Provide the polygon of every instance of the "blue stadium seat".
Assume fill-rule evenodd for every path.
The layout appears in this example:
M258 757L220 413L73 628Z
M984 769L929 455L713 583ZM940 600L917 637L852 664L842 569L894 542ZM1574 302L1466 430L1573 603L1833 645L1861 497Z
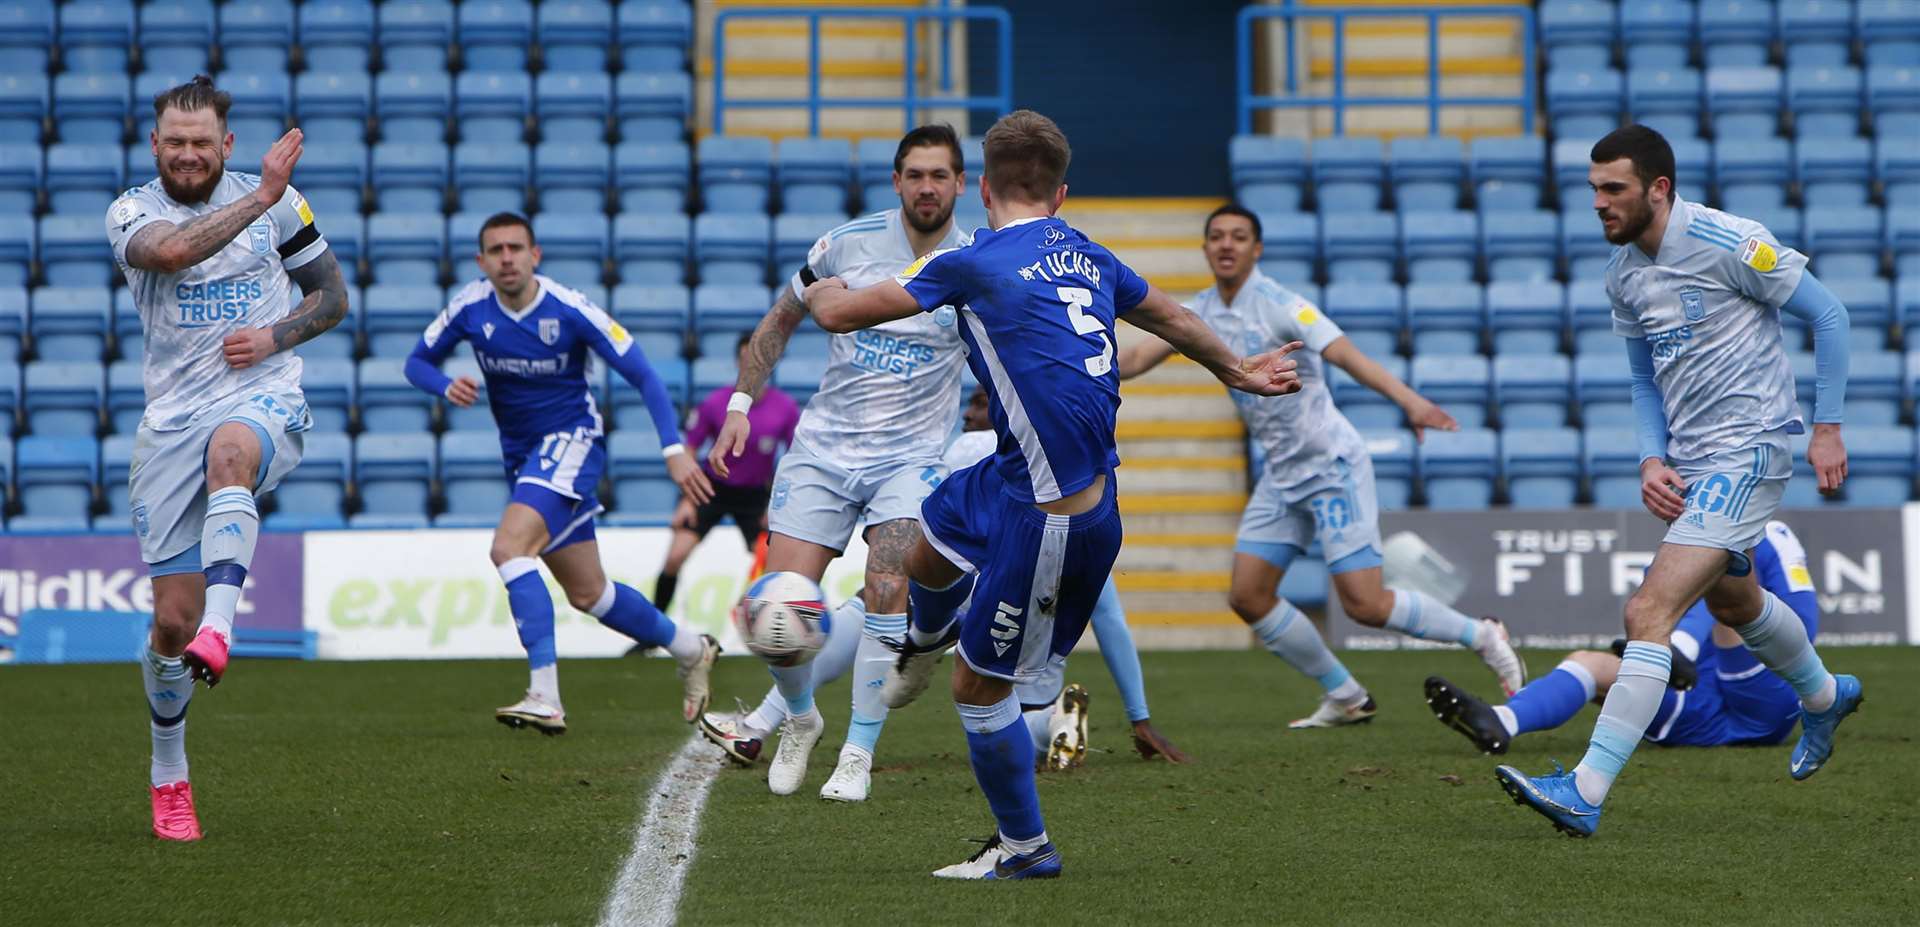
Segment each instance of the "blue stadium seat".
M1804 224L1801 211L1790 206L1754 208L1746 212L1746 218L1762 224L1782 245L1805 251Z
M346 527L343 511L346 490L353 477L353 447L351 439L345 433L318 431L305 435L301 464L288 473L274 491L274 510L263 519L263 527L272 530L320 530Z
M94 486L99 480L99 447L93 436L35 436L20 438L16 445L15 479L22 518L33 518L37 529L65 529L83 531L89 528ZM16 519L13 524L17 531L21 525Z
M512 487L504 475L499 437L491 431L451 431L441 436L439 444L440 475L448 514L498 516L506 508Z
M1475 354L1480 352L1482 331L1486 325L1482 287L1472 283L1414 283L1407 286L1405 293L1405 309L1411 342L1418 354Z
M1756 67L1765 65L1776 33L1776 18L1772 0L1701 0L1698 13L1699 33L1705 65L1709 68L1736 67Z
M1597 508L1643 510L1640 494L1640 485L1638 439L1631 426L1616 425L1597 427L1589 425L1582 433L1582 467L1591 488L1593 503Z
M0 364L17 364L22 357L24 336L27 326L29 302L27 290L22 286L0 286ZM10 429L0 429L0 434L9 433Z
M98 431L105 396L104 365L97 361L39 361L25 365L23 409L30 432L35 434L59 437L93 437Z
M1872 277L1878 275L1885 241L1880 209L1868 206L1842 209L1808 209L1805 218L1805 235L1808 253L1812 254L1814 271L1826 280L1838 280L1847 277Z
M1404 322L1404 312L1401 288L1397 285L1385 282L1334 282L1326 288L1323 308L1362 352L1378 359L1397 353Z
M124 155L118 144L73 144L61 143L47 147L45 174L49 203L54 213L68 216L83 215L94 221L97 227L114 197L123 189ZM105 245L103 229L95 227L96 244Z
M1625 80L1621 73L1613 69L1579 70L1557 65L1546 73L1545 88L1548 113L1554 134L1560 138L1597 138L1619 126L1625 95Z
M302 391L313 417L313 430L321 432L345 432L350 428L351 411L355 404L357 388L355 364L349 359L306 359L302 366Z
M1379 139L1365 136L1333 136L1317 138L1312 145L1311 160L1318 207L1322 213L1378 210L1381 202L1381 187L1386 175L1383 145Z
M1904 277L1897 282L1895 292L1895 306L1904 336L1906 349L1910 351L1920 350L1920 277Z
M613 97L612 80L607 74L588 71L568 70L542 73L535 82L534 103L539 129L546 144L589 144L603 142L606 137Z
M121 74L127 72L130 50L135 44L135 15L132 3L127 0L76 0L60 5L58 34L62 62L67 71Z
M1628 108L1634 121L1655 128L1671 141L1681 138L1694 138L1700 135L1700 118L1703 108L1703 81L1698 70L1684 67L1631 70L1627 76L1627 96Z
M1911 498L1915 458L1915 440L1912 428L1892 424L1856 426L1850 423L1847 429L1848 474L1844 487L1844 504L1851 506L1899 507Z
M617 373L610 373L607 402L616 428L622 431L637 431L653 434L655 430L652 417L639 390ZM673 355L656 356L649 354L647 360L667 389L672 403L677 407L685 407L688 395L688 362L683 358ZM726 362L730 370L734 362L729 358ZM724 333L731 339L738 336L732 333ZM732 382L730 373L728 383Z
M122 533L131 521L130 487L131 459L136 440L132 433L110 435L102 440L100 447L102 490L104 502L104 513L94 519L93 526L96 531L104 529Z
M1542 210L1531 209L1482 213L1481 240L1490 280L1548 280L1557 277L1559 258L1559 222L1556 214Z
M1470 148L1470 170L1479 210L1484 213L1532 210L1538 207L1547 176L1547 153L1544 139L1538 136L1475 138Z
M784 356L790 358L825 358L829 355L832 335L820 329L809 320L791 335ZM973 381L970 373L963 372L963 395L971 395L971 390L977 387L977 382Z
M448 359L441 367L441 372L451 379L469 377L479 384L477 400L469 407L458 407L442 398L436 403L446 430L484 433L492 436L497 434L497 424L491 409L486 381L477 361L473 357L457 356Z
M614 481L617 508L607 519L608 524L614 526L663 526L672 515L681 497L681 492L671 480L664 477L616 477ZM623 469L624 463L613 466L616 471Z
M1631 377L1625 350L1595 352L1578 355L1574 362L1574 382L1582 423L1588 428L1603 426L1632 427L1635 422L1631 404Z
M532 218L543 254L542 272L571 285L582 287L599 284L605 275L605 264L610 252L608 219L596 212L571 216L564 212L542 212ZM606 301L602 298L595 304L604 306Z
M609 148L600 142L548 141L535 147L533 178L537 187L542 211L599 216L605 211L607 189L611 180ZM536 226L542 229L542 243L544 247L546 226Z
M124 136L131 97L131 82L126 74L74 71L56 76L53 87L53 114L57 132L63 142L118 146Z
M1788 107L1794 114L1794 130L1796 137L1811 142L1817 142L1849 138L1858 133L1864 107L1863 80L1860 70L1843 66L1808 66L1790 67L1786 77L1786 95ZM1832 5L1836 0L1801 0L1801 2Z
M1884 66L1912 68L1915 61L1920 58L1920 11L1908 0L1859 0L1855 5L1855 32L1864 47L1866 64L1870 68Z
M35 211L38 199L38 192L44 184L44 176L41 147L36 143L25 144L0 142L0 215L9 215L21 218L29 217ZM5 256L0 256L0 261L8 260Z
M1669 137L1669 141L1675 155L1676 170L1680 175L1680 181L1675 190L1683 197L1698 202L1706 202L1716 179L1713 174L1713 145L1703 140L1691 137L1679 139ZM1584 209L1591 209L1591 196L1589 192Z
M388 515L419 516L424 524L436 462L437 451L433 437L426 434L362 434L355 443L355 460L356 488L364 511L371 514Z
M613 151L614 186L618 191L620 213L684 213L691 170L689 150L683 142L668 142L624 142Z
M612 311L618 320L635 333L636 338L649 334L672 335L674 348L669 352L654 350L655 346L667 344L663 339L643 343L648 357L652 359L681 353L678 346L691 321L691 292L686 286L678 284L625 283L614 289L612 296Z
M375 32L374 4L368 0L308 0L301 5L299 17L299 40L308 72L339 73L363 73L368 70L370 49L374 46Z
M345 281L350 289L361 284L358 261L364 251L365 233L365 223L358 214L337 214L328 217L325 221L324 235L329 243L329 249L336 257Z
M1492 394L1490 369L1487 359L1478 355L1421 354L1414 356L1410 365L1411 377L1409 386L1446 409L1464 428L1478 428L1486 426L1490 420L1489 409Z
M35 143L39 142L43 136L42 120L50 110L51 83L44 74L21 72L0 72L0 132L5 132L0 137Z
M615 114L623 142L681 142L686 132L686 123L692 104L691 77L680 71L646 72L627 71L618 76L615 86Z
M703 284L693 290L694 330L704 335L714 332L735 333L753 330L772 304L771 290L765 286L742 285ZM729 364L733 363L733 351L730 337L725 347L718 353ZM715 352L702 352L710 356Z
M112 307L110 291L103 287L72 287L50 286L35 289L32 294L30 330L34 340L36 356L43 361L81 361L100 362L106 353Z
M367 243L374 280L383 286L400 285L436 287L440 277L441 259L447 247L445 222L435 213L380 212L367 219Z
M772 145L769 139L758 137L708 136L700 141L696 154L696 163L702 196L709 211L763 213L767 210L768 188L772 173Z
M615 38L620 48L622 68L627 71L676 71L687 66L687 50L693 41L693 26L691 4L666 0L623 0L617 11Z
M430 429L434 398L410 384L404 376L404 361L402 357L372 357L359 363L359 417L362 428L368 431L388 433L424 433Z
M852 179L852 149L847 139L796 137L782 140L778 149L777 173L784 213L834 213L845 217L849 186Z
M1576 281L1603 278L1614 247L1605 238L1593 213L1567 210L1560 213L1559 242L1567 263L1569 278Z
M1874 144L1874 175L1884 186L1884 198L1892 213L1890 225L1920 207L1920 147L1908 138L1878 138Z
M1856 425L1892 425L1900 420L1906 381L1904 357L1896 352L1876 348L1855 350L1849 359L1848 386L1844 417L1849 429ZM1814 379L1810 374L1805 381L1807 406L1811 408L1814 396Z
M1779 69L1769 66L1725 66L1709 68L1706 75L1706 101L1714 137L1721 142L1733 139L1742 141L1771 139L1779 130L1779 116L1784 107L1783 81ZM1753 0L1722 0L1731 3L1749 3Z
M705 396L713 391L733 385L737 376L737 363L733 352L729 350L738 339L735 333L710 333L703 335L703 341L710 340L720 343L702 357L695 360L691 366L691 385L694 395Z
M613 234L614 259L618 263L620 280L627 283L658 285L669 285L683 283L691 250L692 224L686 216L678 213L642 214L623 212L614 219Z
M1329 278L1334 281L1387 282L1394 278L1398 260L1398 220L1394 213L1375 211L1357 211L1338 215L1337 221L1323 224L1321 249L1327 261Z
M458 38L465 66L472 70L512 72L526 72L528 39L534 35L534 13L527 0L463 0L458 9Z
M101 212L93 215L68 213L47 215L40 220L39 246L43 275L49 285L68 287L104 287L110 284L115 270L108 244L105 238L103 219L105 207L102 203Z
M1537 9L1539 35L1549 65L1556 68L1598 69L1610 65L1614 41L1617 34L1615 6L1606 0L1542 0Z
M538 16L538 33L543 52L542 59L548 72L603 72L607 70L608 52L614 33L612 8L603 0L548 0L540 5Z
M1303 191L1308 178L1305 144L1302 140L1260 135L1236 135L1229 141L1229 167L1238 200L1252 208L1291 211L1300 209ZM880 207L869 194L867 209ZM881 181L863 177L863 184L872 185ZM892 152L889 144L887 155L890 169ZM874 140L878 144L886 144L881 140Z
M1488 285L1486 296L1488 325L1491 330L1494 353L1552 353L1560 350L1563 334L1567 327L1565 287L1552 280L1517 281L1498 280Z
M531 172L531 150L519 141L478 142L469 140L455 147L453 155L453 185L457 195L457 208L462 211L489 213L504 211L525 213L526 192Z
M1415 472L1415 445L1410 432L1399 430L1394 426L1374 427L1361 426L1361 434L1373 462L1379 507L1384 511L1404 510L1410 506Z
M863 209L870 211L885 208L898 201L892 189L893 160L898 144L897 140L890 138L864 138L859 140L855 148L856 186L861 190ZM1233 156L1230 142L1230 171Z
M1450 136L1415 136L1393 139L1389 150L1389 169L1398 211L1402 213L1453 210L1459 203L1461 186L1466 176L1465 149L1460 139Z
M1463 210L1403 211L1400 215L1400 242L1410 282L1435 283L1464 283L1473 281L1480 263L1479 224L1476 214Z
M388 70L375 79L374 106L383 142L375 151L394 143L416 143L437 144L445 142L447 119L453 108L453 84L445 73L434 71ZM391 5L382 6L383 14Z
M11 215L0 211L0 287L23 287L28 281L31 264L37 251L38 234L34 220L26 212ZM0 360L19 354L17 341L10 344L5 341L5 332L0 332Z
M1895 275L1899 279L1920 281L1920 214L1910 207L1890 204L1888 209L1886 235L1887 245L1892 255Z
M0 360L0 439L4 439L15 432L22 417L21 405L22 377L19 365L15 361ZM6 482L0 479L0 489L4 489Z
M1499 461L1499 442L1494 432L1485 428L1466 426L1455 432L1429 430L1417 448L1421 475L1428 508L1441 511L1484 510L1492 504Z
M114 289L112 303L112 322L117 352L121 358L137 360L144 356L144 329L131 291L126 287ZM349 286L349 301L351 306L357 292ZM5 359L4 347L0 345L0 361ZM306 356L307 345L300 348L302 356Z
M270 73L283 75L288 69L289 50L293 43L296 20L291 0L226 0L219 9L219 38L224 66L232 70L258 74ZM220 84L224 90L226 85L223 79Z
M1875 277L1844 277L1822 282L1847 309L1849 317L1848 337L1856 360L1865 352L1879 351L1887 346L1890 327L1896 319L1893 286L1888 280ZM1799 318L1788 313L1781 313L1782 322L1803 330L1808 327Z
M1724 141L1714 147L1714 173L1719 185L1718 204L1736 214L1760 208L1775 208L1786 205L1787 186L1794 174L1790 145L1785 139L1766 137L1762 138L1742 138L1733 143Z
M0 4L0 53L9 64L9 71L17 75L38 75L47 71L56 33L55 5L37 0L13 0ZM19 135L0 135L19 139Z
M767 215L755 213L730 213L708 212L697 217L694 224L694 256L702 283L716 283L757 285L766 282L770 254L771 228Z
M1313 213L1286 212L1282 213L1259 213L1262 222L1264 252L1259 266L1262 272L1285 284L1312 283L1319 252L1319 217Z
M818 389L825 376L829 366L827 359L823 356L794 356L790 354L782 359L774 371L774 381L779 388L790 394L797 403L805 404Z
M365 137L367 120L373 109L373 81L362 71L319 71L301 73L294 83L294 108L304 135L310 140L309 147L300 164L302 186L310 184L307 173L307 157L317 145L337 146L346 143L356 143Z
M1694 3L1690 0L1625 0L1620 11L1620 35L1627 65L1630 70L1680 68L1686 66L1690 52L1691 39L1696 33Z
M1849 137L1822 137L1818 141L1804 140L1795 147L1796 171L1802 187L1802 200L1809 209L1840 207L1858 207L1867 205L1872 178L1872 145L1867 139Z
M452 4L446 0L416 0L405 3L380 3L377 10L378 38L382 52L382 60L387 70L444 75L448 65L449 50L454 34L454 17Z
M812 246L819 238L845 221L844 213L836 211L821 214L787 213L776 217L773 230L774 246L774 271L777 279L800 267Z
M1920 135L1920 68L1912 67L1881 66L1868 68L1866 86L1867 106L1875 133L1883 139L1892 138L1910 139Z
M306 198L319 226L324 232L332 227L335 218L357 217L360 212L367 180L369 154L364 145L352 141L341 143L321 142L306 146L299 165L300 177L299 191Z
M1390 429L1402 427L1404 417L1399 407L1390 400L1357 382L1342 368L1331 365L1328 369L1328 385L1341 412L1357 427L1363 429ZM1407 360L1395 355L1377 355L1372 358L1389 372L1404 382L1409 376Z
M526 120L532 109L532 83L527 74L516 71L470 71L459 74L455 86L457 128L463 142L496 145L520 143L526 132Z
M1847 0L1782 0L1778 8L1779 32L1786 51L1786 61L1789 67L1838 67L1846 64L1851 52L1853 33L1853 4Z
M1569 427L1509 427L1500 433L1500 471L1505 475L1510 503L1515 509L1565 509L1574 505L1578 493L1581 464L1581 442L1579 433Z
M1500 354L1494 358L1492 367L1493 393L1502 427L1558 427L1566 424L1573 397L1571 365L1565 356L1557 354Z
M405 359L420 340L424 331L447 305L446 296L437 285L377 284L365 288L364 302L365 328L369 354L373 358Z

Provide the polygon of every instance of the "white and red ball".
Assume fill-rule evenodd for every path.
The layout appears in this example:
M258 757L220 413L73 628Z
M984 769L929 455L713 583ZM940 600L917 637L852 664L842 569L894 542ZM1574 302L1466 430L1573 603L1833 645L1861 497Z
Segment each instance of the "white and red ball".
M764 574L752 583L735 614L737 628L748 649L774 666L790 667L808 663L825 645L832 627L821 586L802 574L782 571Z

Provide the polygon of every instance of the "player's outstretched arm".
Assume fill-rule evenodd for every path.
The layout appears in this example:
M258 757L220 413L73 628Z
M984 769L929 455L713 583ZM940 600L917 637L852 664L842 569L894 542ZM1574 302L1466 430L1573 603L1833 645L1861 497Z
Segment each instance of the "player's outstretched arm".
M729 474L728 458L738 458L745 450L751 431L747 410L761 395L792 334L808 314L808 307L794 293L790 284L780 287L780 297L758 324L749 339L734 389L736 397L745 393L747 400L730 400L725 420L709 451L708 463L716 474L724 478Z
M125 253L127 264L141 270L169 274L179 272L202 262L226 246L242 231L277 203L286 189L294 166L303 151L301 130L292 129L276 141L263 158L260 185L252 193L212 212L177 224L163 220L152 222L140 228L127 243Z
M1263 395L1282 395L1297 392L1301 385L1293 362L1285 356L1303 345L1294 341L1275 351L1243 359L1235 354L1199 317L1157 288L1150 286L1145 298L1125 315L1129 322L1161 338L1181 353L1200 363L1230 388Z
M1173 346L1158 338L1146 338L1137 341L1119 352L1117 366L1118 376L1124 380L1140 376L1156 367L1175 353Z
M919 301L895 280L887 280L856 290L849 290L843 281L835 276L817 281L807 287L805 298L806 305L822 328L835 333L846 333L913 316L923 311Z
M599 323L586 325L589 343L611 369L639 390L656 429L670 477L695 505L706 504L712 497L712 485L694 459L679 431L676 412L664 383L627 332L595 309L590 319L597 318Z
M234 331L223 339L223 355L231 367L241 369L260 363L272 354L291 349L331 329L347 316L348 300L345 283L335 256L329 249L298 267L287 271L288 277L301 288L303 299L288 315L268 328L247 328Z
M1668 523L1684 514L1686 485L1677 472L1667 465L1664 457L1669 436L1668 424L1662 404L1650 343L1642 336L1630 336L1626 338L1630 376L1630 390L1636 421L1636 430L1641 459L1640 465L1643 503L1650 513Z
M1448 412L1414 390L1355 346L1347 336L1342 335L1324 347L1321 352L1322 357L1346 371L1357 382L1392 400L1402 409L1417 440L1423 440L1425 428L1433 428L1448 431L1458 430L1458 423Z
M1810 323L1814 335L1816 380L1813 435L1807 451L1808 462L1814 468L1820 491L1830 493L1839 490L1847 475L1847 457L1840 433L1849 362L1848 329L1851 321L1845 306L1811 272L1804 273L1795 290L1780 309Z

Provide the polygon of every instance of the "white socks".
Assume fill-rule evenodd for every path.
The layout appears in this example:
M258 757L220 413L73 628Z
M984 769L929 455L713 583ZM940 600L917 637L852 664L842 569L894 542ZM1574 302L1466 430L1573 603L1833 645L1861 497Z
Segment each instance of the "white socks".
M185 713L193 693L193 680L180 657L163 657L148 648L140 662L144 688L150 708L150 731L152 743L150 782L155 787L189 779L188 766L184 747L186 727Z
M1477 645L1480 622L1468 617L1423 593L1390 588L1394 603L1385 627L1419 639L1452 642L1471 648Z
M244 487L232 486L213 491L208 497L206 517L201 540L202 561L207 582L205 605L201 628L218 631L231 640L234 615L257 542L259 518L252 491Z
M560 692L557 679L557 663L552 663L531 670L530 689L534 694L551 705L557 707L561 705Z

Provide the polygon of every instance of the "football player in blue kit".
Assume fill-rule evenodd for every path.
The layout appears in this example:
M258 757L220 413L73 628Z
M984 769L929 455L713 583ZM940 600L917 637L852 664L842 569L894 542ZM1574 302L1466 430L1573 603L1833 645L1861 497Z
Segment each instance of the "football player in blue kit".
M955 305L975 378L986 388L998 448L991 458L953 474L929 496L922 509L923 537L908 555L910 624L883 690L890 707L901 707L925 690L941 652L958 643L952 690L968 741L972 768L999 827L972 858L933 873L948 879L1016 879L1058 876L1062 863L1042 821L1035 784L1035 753L1013 686L1040 678L1080 639L1118 553L1122 532L1113 480L1118 384L1113 327L1119 315L1170 342L1232 388L1277 396L1300 388L1289 353L1298 343L1252 358L1240 358L1192 313L1147 283L1105 249L1054 216L1065 199L1070 148L1056 124L1040 114L1023 110L1002 117L986 135L982 195L991 228L979 232L970 246L932 252L890 280L852 291L834 277L810 283L805 301L822 328L841 333Z
M477 261L487 276L460 289L426 331L405 364L409 382L460 407L472 406L481 386L470 377L448 378L438 367L462 339L472 343L499 431L506 475L513 487L492 542L491 557L507 590L510 610L530 664L531 682L523 700L495 711L501 723L557 734L567 730L557 682L553 601L538 568L543 559L574 607L641 643L665 647L678 663L684 686L683 719L691 723L707 707L710 669L720 649L712 637L677 626L635 589L606 579L595 538L593 517L603 510L595 494L607 460L603 422L586 375L590 350L640 391L658 432L669 475L697 505L711 497L712 487L681 440L675 411L665 387L627 331L583 295L535 272L541 256L529 221L518 215L500 212L481 225Z

